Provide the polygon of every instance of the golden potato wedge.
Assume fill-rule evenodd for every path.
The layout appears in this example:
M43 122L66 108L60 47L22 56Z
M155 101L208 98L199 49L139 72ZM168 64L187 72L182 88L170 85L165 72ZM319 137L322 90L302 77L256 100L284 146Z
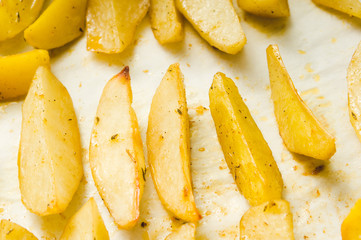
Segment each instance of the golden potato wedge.
M0 32L0 41L12 38L13 37L22 31L27 27L34 21L35 21L39 14L43 6L44 0L23 0L19 1L9 0L0 0L0 21L1 25Z
M67 207L77 189L83 175L80 138L77 120L70 95L62 84L50 71L47 67L40 66L36 72L28 94L23 105L22 112L22 122L21 135L18 159L20 192L22 201L26 208L38 215L43 216L63 212Z
M139 217L139 206L144 187L146 167L145 166L142 142L136 115L132 107L132 95L129 72L129 68L125 67L122 71L111 79L106 85L100 100L96 115L91 137L90 150L90 164L95 184L104 202L115 221L120 228L129 229L135 225Z
M288 150L303 155L322 160L328 160L336 152L335 144L335 140L323 127L300 97L297 92L281 58L278 47L277 45L270 45L267 49L267 57L271 90L272 99L274 104L274 111L278 125L280 134Z
M241 26L239 18L236 13L230 0L176 0L176 5L179 10L193 26L204 39L211 45L224 52L231 54L236 54L241 50L246 43L246 38Z
M361 2L358 0L311 0L315 3L319 5L334 9L347 14L353 16L360 18L361 18Z
M150 17L152 30L155 37L161 45L162 44L171 43L180 41L184 38L183 25L183 21L182 17L176 8L174 0L150 0Z
M92 51L108 53L119 53L132 43L137 25L139 24L146 14L150 5L149 0L134 0L130 1L126 0L89 0L88 5L86 25L87 29L87 50Z
M195 240L195 235L196 225L193 223L185 223L178 228L176 229L165 238L165 240Z
M0 223L0 239L3 240L38 240L33 234L26 229L19 225L8 220L2 219Z
M86 5L87 7L87 0L55 0L51 4L41 15L37 20L24 31L24 38L29 44L37 48L46 49L51 49L63 46L81 35L84 32Z
M361 218L361 199L359 199L351 210L349 214L344 220L341 226L341 230L342 240L361 240L361 224L360 226Z
M70 219L65 228L60 240L109 240L109 235L94 199L90 198Z
M189 123L186 98L182 74L178 64L173 64L168 69L158 88L157 89L153 98L149 115L147 134L147 139L148 159L154 184L163 206L178 218L188 222L197 222L201 217L196 207L192 187L190 167L190 148Z
M274 18L281 17L286 17L290 16L290 13L288 4L288 0L238 0L238 3L239 7L248 12L259 16L266 17Z
M283 180L271 151L261 132L254 121L247 107L243 101L234 82L222 73L217 73L214 77L212 85L209 91L210 109L215 125L218 138L224 154L225 159L239 189L252 206L258 205L266 201L282 198Z
M258 206L252 207L244 214L240 222L240 240L246 240L250 239L255 240L294 240L293 227L293 220L292 215L289 204L286 200L271 200L273 201L266 202Z
M0 57L0 100L6 100L14 98L25 95L28 91L36 70L38 67L42 65L50 67L50 61L48 52L45 50L33 50L28 52L8 56Z

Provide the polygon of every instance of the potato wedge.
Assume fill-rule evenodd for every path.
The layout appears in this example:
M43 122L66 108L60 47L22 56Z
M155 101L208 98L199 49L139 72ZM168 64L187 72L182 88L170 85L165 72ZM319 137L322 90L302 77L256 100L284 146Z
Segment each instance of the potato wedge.
M94 199L90 198L70 219L65 228L60 240L109 240L109 235Z
M77 120L70 95L62 84L50 71L47 67L40 66L36 72L28 94L23 105L22 112L22 124L21 135L18 159L19 179L21 198L23 203L27 209L36 214L42 216L63 212L67 207L77 189L83 175L80 138Z
M34 21L35 21L39 14L43 6L44 0L23 0L19 1L9 0L0 0L0 21L1 25L0 32L0 41L5 41L3 40L9 39L15 36L22 31L27 27Z
M0 100L7 100L26 95L28 91L36 70L39 66L43 65L49 67L50 67L50 61L48 52L45 50L33 50L28 52L8 56L0 57Z
M283 180L271 151L261 132L254 121L247 107L243 101L234 82L222 73L217 73L214 77L212 85L209 91L210 109L215 125L219 141L223 151L225 159L239 189L252 206L258 205L266 201L282 198Z
M284 200L274 200L272 201L266 202L258 206L252 207L244 214L240 222L240 230L241 240L246 240L250 239L255 240L294 240L293 227L293 220L291 210L288 202Z
M279 128L279 131L284 143L289 150L296 153L322 160L328 160L336 152L335 144L335 140L323 127L300 97L297 92L281 58L278 47L277 45L270 45L267 49L267 57L271 90L271 94L274 105L274 111Z
M33 234L26 229L19 225L8 220L2 219L0 223L0 239L3 240L38 240Z
M87 28L87 50L92 51L108 53L119 53L132 43L137 25L139 24L146 14L150 5L149 0L134 0L130 1L126 0L89 0L88 5L86 26Z
M148 159L154 184L163 206L178 218L188 222L197 222L201 217L196 207L193 194L190 167L190 148L189 123L186 98L182 74L178 64L173 64L168 69L155 93L153 98L149 115L147 134L147 139Z
M347 14L353 16L360 18L361 18L361 2L358 0L311 0L315 3L322 6L334 9Z
M288 0L238 0L238 3L239 7L248 12L259 16L273 18L282 17L286 17L290 16L290 13L288 4Z
M180 41L184 38L183 25L183 19L182 17L176 8L174 0L150 0L150 17L152 30L155 37L161 45L162 44L171 43Z
M165 239L166 240L195 240L195 236L196 226L194 223L185 223L168 235Z
M246 38L241 26L240 21L236 13L230 0L214 0L210 1L206 0L176 0L176 5L179 10L187 19L204 39L211 45L224 52L231 54L236 54L241 50L246 43Z
M361 199L359 199L351 210L348 216L343 221L341 226L341 230L342 240L361 240L361 224L360 226L361 218Z
M87 3L87 0L55 0L51 4L41 15L37 20L24 31L24 38L29 44L37 48L46 49L51 49L60 47L70 42L78 37L83 33L85 24L85 15Z
M90 155L89 159L93 177L97 188L104 202L115 221L120 228L129 229L135 225L139 217L139 206L144 187L146 167L145 166L142 143L137 118L132 106L132 95L129 72L129 68L125 67L122 71L111 79L106 85L100 100L96 115L91 137L90 150Z

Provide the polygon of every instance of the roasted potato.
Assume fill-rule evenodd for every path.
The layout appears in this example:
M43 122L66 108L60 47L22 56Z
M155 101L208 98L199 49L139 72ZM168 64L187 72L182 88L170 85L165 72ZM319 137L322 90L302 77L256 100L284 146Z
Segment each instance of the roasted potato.
M217 73L214 77L212 85L209 91L210 109L215 125L218 138L224 154L225 159L239 189L253 207L267 201L282 198L283 180L271 151L261 132L254 121L247 107L243 101L234 82L222 73Z
M323 127L300 97L297 92L281 58L278 47L277 45L270 45L267 49L267 57L272 100L274 104L274 111L278 125L280 134L288 150L303 155L322 160L328 160L336 152L335 144L335 140Z
M175 0L179 10L188 20L203 38L211 45L226 53L235 54L241 50L246 43L246 38L241 26L239 18L236 13L230 0Z
M43 216L63 212L67 207L77 189L83 175L80 138L77 120L70 95L62 84L50 71L47 67L40 66L36 72L28 94L23 105L22 112L22 122L21 135L18 159L20 192L22 201L26 208L38 215Z
M147 141L148 157L152 178L159 197L164 207L177 217L188 222L196 222L201 218L196 207L193 194L190 167L190 148L189 123L186 98L182 74L178 64L173 64L168 69L165 75L156 91L152 101L149 116L147 134Z
M150 17L152 30L155 37L161 45L162 44L171 43L180 41L184 38L183 25L183 21L182 17L176 8L174 0L150 0Z
M90 198L70 219L65 228L60 240L109 240L109 235L94 199Z
M284 200L274 200L272 201L266 202L258 206L252 207L244 214L240 222L240 240L294 240L293 227L293 220L291 210L288 202Z
M14 98L21 96L26 95L28 91L35 72L38 67L42 65L49 67L50 66L49 53L45 50L34 50L27 52L8 56L0 57L0 100L6 100Z
M195 240L195 235L196 225L193 223L185 223L178 228L176 229L165 238L165 240Z
M288 3L288 0L238 0L238 3L239 7L248 12L259 16L266 17L274 18L281 17L288 17L290 14Z
M137 118L132 106L132 95L129 72L129 68L125 67L122 71L111 79L106 85L100 100L95 119L91 137L90 150L90 165L95 184L104 202L115 221L120 228L129 229L135 225L139 217L139 206L144 187L146 169L145 166L142 143Z
M0 239L3 240L38 240L33 234L26 229L17 224L7 220L3 219L2 219L0 223Z
M149 0L134 0L130 1L126 0L89 0L88 4L86 25L87 29L87 49L90 51L109 53L119 53L132 43L137 25L139 24L146 14L150 5Z
M361 199L359 199L351 210L349 214L344 220L341 226L341 230L342 240L361 240L361 224L360 226L361 220Z
M41 15L37 20L24 31L24 38L29 44L37 48L46 49L51 49L60 47L80 36L84 32L86 5L87 7L87 0L55 0L51 4Z
M358 0L311 0L315 3L319 5L334 9L347 14L353 16L360 18L361 18L361 2Z
M13 37L22 31L27 27L34 21L35 21L39 14L43 6L44 0L23 0L19 1L11 0L0 0L0 21L1 25L0 30L0 41L12 38Z

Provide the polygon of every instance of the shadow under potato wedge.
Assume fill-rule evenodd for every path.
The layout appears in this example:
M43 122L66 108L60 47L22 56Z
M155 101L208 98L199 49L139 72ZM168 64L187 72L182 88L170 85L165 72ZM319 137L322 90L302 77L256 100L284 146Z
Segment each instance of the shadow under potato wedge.
M147 134L147 143L148 157L152 178L159 197L164 207L178 218L187 222L197 222L201 217L195 204L192 186L190 166L190 143L189 122L186 98L183 77L178 64L173 64L168 69L153 97L149 116Z
M237 0L239 7L248 12L259 16L271 18L286 17L290 16L290 13L288 4L288 0Z
M271 45L266 49L272 100L274 104L274 112L278 125L280 134L284 143L289 151L322 160L327 160L332 157L336 150L334 137L329 134L316 118L312 112L299 96L287 71L283 62L277 45Z
M0 223L0 239L3 240L39 240L33 234L26 229L19 225L8 220L2 219Z
M254 121L246 105L243 101L234 82L222 73L217 73L214 77L212 85L209 91L210 109L215 126L219 142L222 148L225 159L239 189L252 206L258 205L266 201L282 198L283 180L271 151L261 132Z

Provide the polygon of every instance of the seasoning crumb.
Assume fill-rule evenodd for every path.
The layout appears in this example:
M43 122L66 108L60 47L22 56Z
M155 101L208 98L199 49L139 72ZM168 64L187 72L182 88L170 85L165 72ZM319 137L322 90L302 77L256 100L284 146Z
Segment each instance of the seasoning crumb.
M115 135L111 136L111 140L116 140L118 136L118 134L113 134Z
M206 150L204 149L206 148L202 147L198 149L200 152L204 152Z
M311 174L313 175L317 175L318 174L322 171L324 170L325 166L326 165L320 165L318 166L313 170Z

